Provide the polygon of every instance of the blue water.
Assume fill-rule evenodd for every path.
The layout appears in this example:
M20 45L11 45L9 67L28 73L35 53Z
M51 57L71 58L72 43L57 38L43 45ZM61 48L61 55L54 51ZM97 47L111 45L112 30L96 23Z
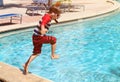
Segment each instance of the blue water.
M120 0L115 0L118 2L120 2Z
M32 73L36 74L54 81L55 82L120 82L120 19L120 12L101 18L93 19L88 21L82 22L78 22L70 24L62 25L57 27L51 28L48 34L51 35L55 36L57 39L57 46L56 53L60 55L60 59L55 60L51 60L50 56L51 52L50 45L48 44L43 45L42 51L41 55L36 58L30 65L29 70ZM10 64L19 68L22 69L22 64L24 64L29 57L31 55L33 46L32 47L32 42L31 38L32 34L32 30L30 31L26 31L26 33L23 29L23 32L18 33L1 38L0 39L0 61L3 62Z

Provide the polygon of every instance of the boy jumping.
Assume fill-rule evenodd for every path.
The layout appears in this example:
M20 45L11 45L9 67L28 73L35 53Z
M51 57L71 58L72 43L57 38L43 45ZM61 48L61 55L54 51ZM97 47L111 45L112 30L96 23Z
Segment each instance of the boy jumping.
M55 55L56 43L56 38L55 37L46 35L47 31L48 32L50 25L51 20L55 20L56 23L58 23L57 19L59 18L61 12L60 11L60 10L53 6L49 9L49 12L44 15L41 20L40 22L39 20L39 25L34 29L34 33L32 37L33 45L34 46L33 50L33 54L32 54L24 65L24 74L27 74L28 70L28 67L31 62L41 53L41 49L43 44L51 44L51 57L52 59L56 59L60 57L56 54Z

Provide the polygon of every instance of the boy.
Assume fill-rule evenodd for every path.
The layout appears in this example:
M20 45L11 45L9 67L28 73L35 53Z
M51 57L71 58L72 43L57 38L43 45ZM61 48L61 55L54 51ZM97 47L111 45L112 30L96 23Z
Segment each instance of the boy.
M59 22L57 20L61 12L60 11L60 10L54 7L52 7L48 10L50 11L43 16L41 21L39 21L39 25L34 29L34 33L32 37L33 41L33 47L34 45L33 53L29 58L27 61L24 65L24 74L27 74L28 70L28 67L31 62L41 53L42 44L49 44L47 43L51 44L51 57L52 59L56 59L60 57L56 54L55 55L56 43L56 38L55 37L46 35L46 34L49 29L51 20L55 20L56 24L57 23Z

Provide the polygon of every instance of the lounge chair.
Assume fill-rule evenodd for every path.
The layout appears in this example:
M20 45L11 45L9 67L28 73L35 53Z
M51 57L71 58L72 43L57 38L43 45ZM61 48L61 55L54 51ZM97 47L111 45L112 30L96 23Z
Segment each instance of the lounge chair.
M62 8L63 12L66 12L69 11L67 12L74 11L77 9L77 10L80 9L78 10L83 9L81 10L85 11L85 6L81 4L68 3L62 3L60 7L61 10Z
M20 14L11 13L7 14L2 14L0 15L0 19L10 18L10 23L12 23L12 20L19 20L21 24L22 22L22 15Z
M32 2L31 5L27 6L26 14L28 14L28 12L32 12L32 17L35 13L36 10L37 12L38 14L38 11L42 10L40 11L45 10L45 13L49 7L48 4L48 0L33 0L33 4Z
M47 8L48 6L48 0L33 0L33 3L31 4L36 5L45 5L43 6Z
M36 11L38 15L38 13L41 9L41 13L43 9L44 10L46 11L46 8L44 6L42 7L38 5L39 6L35 6L29 5L31 6L27 6L26 14L31 13L32 13L32 15L33 17Z

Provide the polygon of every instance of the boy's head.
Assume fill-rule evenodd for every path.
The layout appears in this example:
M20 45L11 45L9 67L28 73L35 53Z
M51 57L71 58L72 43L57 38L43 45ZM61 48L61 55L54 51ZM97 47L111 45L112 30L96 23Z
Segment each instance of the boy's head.
M57 8L53 6L49 8L49 13L53 13L58 15L58 17L61 13L61 11Z
M49 8L49 13L50 13L53 20L55 20L56 23L58 23L57 19L60 17L61 11L57 8L54 6L53 6Z

